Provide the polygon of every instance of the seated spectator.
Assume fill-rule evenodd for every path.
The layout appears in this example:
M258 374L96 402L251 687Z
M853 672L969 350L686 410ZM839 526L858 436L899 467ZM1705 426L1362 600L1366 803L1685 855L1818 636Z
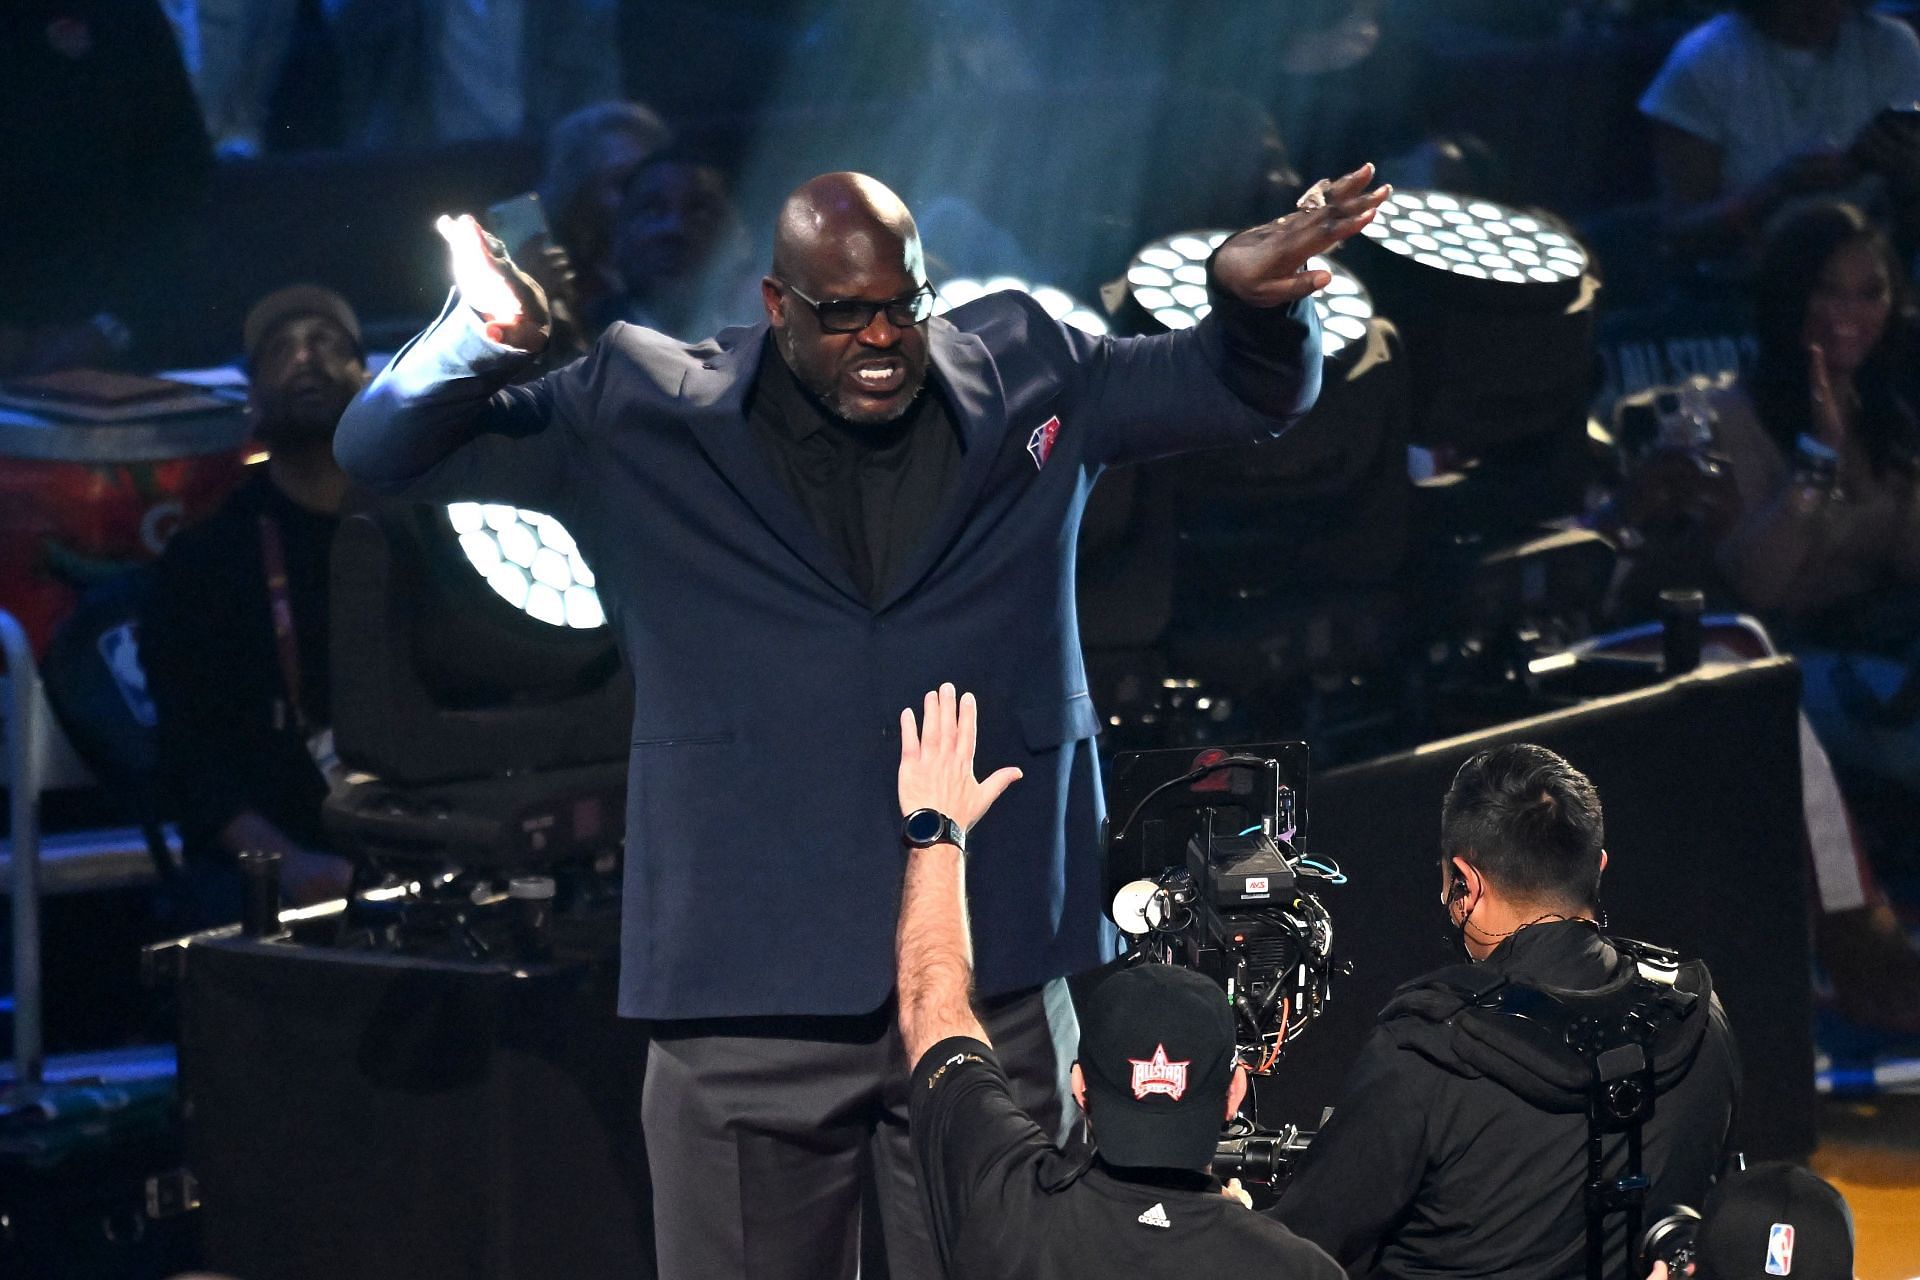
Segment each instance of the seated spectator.
M329 555L348 481L332 459L332 436L340 415L366 379L358 320L344 298L316 286L292 286L269 295L251 310L243 327L254 430L271 454L212 517L176 536L156 565L156 582L141 625L140 647L158 717L159 768L178 812L185 850L214 912L233 917L238 901L224 902L222 867L241 851L278 851L284 896L295 905L341 896L350 884L350 863L326 851L320 811L332 765L329 723Z
M561 120L549 135L540 194L554 238L566 254L573 272L573 314L583 317L606 314L621 289L612 254L613 233L627 184L640 165L671 142L670 130L657 114L635 102L609 101L584 108Z
M1727 460L1740 510L1714 554L1736 603L1767 620L1776 640L1802 663L1804 710L1845 783L1875 782L1920 804L1920 708L1901 709L1915 700L1916 621L1920 621L1920 400L1914 385L1915 321L1908 288L1888 238L1854 207L1827 202L1791 214L1771 231L1761 251L1755 306L1759 353L1752 379L1714 394L1715 448ZM1892 1029L1920 1029L1920 967L1886 904L1876 896L1855 920L1823 919L1822 956L1833 970L1842 1008L1853 1019Z
M1791 196L1883 190L1906 228L1920 227L1920 132L1881 117L1884 109L1912 107L1920 98L1920 40L1905 23L1869 10L1863 0L1740 0L1734 11L1711 19L1681 39L1639 103L1655 125L1655 146L1669 235L1684 250L1740 247Z
M973 775L976 705L949 685L927 695L921 722L903 711L898 786L908 858L897 935L899 1030L911 1071L910 1129L936 1250L949 1277L1175 1277L1233 1275L1340 1277L1340 1270L1324 1253L1225 1195L1208 1172L1223 1122L1235 1113L1248 1087L1247 1070L1236 1059L1235 1018L1220 988L1196 972L1146 963L1109 975L1088 998L1072 1081L1099 1150L1063 1153L1018 1106L970 999L972 963L963 887L966 832L1021 772L1003 768L981 782Z
M755 323L764 313L760 287L764 272L730 192L727 176L714 164L669 153L648 160L631 174L612 233L612 263L623 289L609 300L609 313L588 327L596 332L615 319L694 341L730 326Z

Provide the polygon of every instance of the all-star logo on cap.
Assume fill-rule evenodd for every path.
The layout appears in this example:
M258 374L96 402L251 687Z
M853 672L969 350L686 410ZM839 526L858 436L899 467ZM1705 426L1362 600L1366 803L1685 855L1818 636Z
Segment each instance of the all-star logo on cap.
M1186 1091L1191 1060L1169 1061L1163 1044L1158 1044L1150 1060L1128 1058L1132 1068L1132 1092L1136 1099L1143 1100L1152 1094L1166 1094L1176 1103Z

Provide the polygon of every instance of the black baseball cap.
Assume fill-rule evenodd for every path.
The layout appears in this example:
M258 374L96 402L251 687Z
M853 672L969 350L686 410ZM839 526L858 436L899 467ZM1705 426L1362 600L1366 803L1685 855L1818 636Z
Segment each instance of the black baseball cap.
M1158 963L1140 963L1109 976L1093 990L1083 1009L1078 1061L1084 1076L1095 1145L1103 1159L1114 1165L1202 1169L1212 1161L1225 1117L1225 1101L1235 1062L1235 1023L1224 989L1193 971Z
M1765 1162L1725 1176L1706 1199L1697 1240L1695 1280L1765 1280L1777 1276L1790 1276L1797 1280L1852 1280L1854 1249L1852 1216L1838 1190L1809 1171L1785 1162Z

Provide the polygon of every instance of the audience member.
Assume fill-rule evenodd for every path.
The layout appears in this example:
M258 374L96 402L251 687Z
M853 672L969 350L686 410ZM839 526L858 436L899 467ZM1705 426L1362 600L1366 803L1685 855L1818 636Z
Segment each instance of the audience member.
M261 153L270 102L281 75L299 19L299 0L195 0L176 7L173 19L215 154L224 159L250 159Z
M1740 512L1714 553L1736 604L1767 620L1775 638L1803 667L1803 708L1844 783L1874 782L1920 804L1920 699L1915 699L1916 623L1920 623L1920 402L1913 379L1916 323L1904 275L1886 235L1853 206L1826 202L1792 212L1770 231L1761 252L1754 307L1759 353L1751 379L1716 390L1712 403L1716 451L1727 461ZM1886 1029L1920 1029L1920 965L1890 910L1876 891L1865 908L1822 919L1822 950L1848 1016Z
M1786 200L1811 193L1883 189L1907 227L1920 220L1920 130L1882 112L1920 102L1920 37L1897 19L1871 12L1862 0L1741 0L1732 12L1715 17L1682 38L1644 95L1639 108L1655 122L1655 148L1669 233L1678 247L1703 250L1740 244L1750 238Z
M609 300L609 311L590 326L595 335L616 319L692 340L730 326L753 323L764 309L761 299L762 275L753 244L731 195L727 176L714 164L667 153L642 163L628 181L613 232L610 257L623 291Z
M194 223L210 166L204 129L171 29L154 0L14 0L0 6L0 48L7 51L6 87L0 94L0 348L0 375L82 366L167 359L175 346L167 334L187 272Z
M554 238L567 255L573 271L573 313L579 317L605 316L615 305L622 288L613 259L613 236L627 184L642 163L669 144L672 132L657 114L636 102L608 101L586 107L561 120L550 133L540 194Z
M1494 998L1510 987L1534 997L1523 1006L1540 1019L1558 1005L1598 1018L1597 1001L1627 991L1649 964L1664 974L1667 990L1689 992L1685 1013L1648 1043L1659 1101L1642 1128L1650 1204L1700 1203L1718 1171L1739 1083L1733 1040L1702 965L1671 966L1665 953L1607 936L1596 920L1599 885L1607 861L1601 803L1591 782L1567 761L1542 747L1517 742L1482 751L1461 766L1442 806L1441 900L1473 964L1439 971L1401 989L1363 1049L1341 1100L1274 1212L1298 1232L1326 1248L1353 1274L1584 1277L1587 1227L1579 1188L1586 1179L1590 1067L1578 1056L1556 1080L1539 1063L1566 1049L1520 1030L1529 1021ZM1615 1218L1606 1272L1617 1275L1629 1245ZM1626 1138L1616 1133L1606 1144L1608 1167L1621 1169Z
M358 321L344 298L322 287L297 285L274 292L254 306L244 325L250 414L269 456L213 516L176 536L157 564L157 579L140 629L141 652L158 715L160 769L177 811L188 858L205 883L219 886L232 855L257 850L282 854L281 880L289 902L299 904L341 895L350 883L350 864L326 850L320 810L331 765L329 722L329 555L348 481L331 456L334 426L366 377ZM209 896L216 910L226 905L217 886Z

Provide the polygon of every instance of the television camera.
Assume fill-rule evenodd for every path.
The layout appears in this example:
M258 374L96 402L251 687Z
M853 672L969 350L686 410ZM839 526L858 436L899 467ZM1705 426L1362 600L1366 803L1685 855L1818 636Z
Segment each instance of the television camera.
M1257 1075L1272 1074L1284 1050L1327 1006L1334 972L1332 919L1317 891L1344 882L1337 863L1303 852L1307 826L1308 748L1299 742L1123 753L1115 758L1109 791L1113 813L1125 815L1107 830L1106 859L1112 918L1125 936L1128 963L1165 963L1191 968L1219 983L1234 1011L1239 1057ZM1241 1115L1230 1124L1213 1162L1216 1174L1261 1183L1284 1181L1289 1160L1304 1150L1312 1135L1296 1126L1262 1130L1255 1115Z

